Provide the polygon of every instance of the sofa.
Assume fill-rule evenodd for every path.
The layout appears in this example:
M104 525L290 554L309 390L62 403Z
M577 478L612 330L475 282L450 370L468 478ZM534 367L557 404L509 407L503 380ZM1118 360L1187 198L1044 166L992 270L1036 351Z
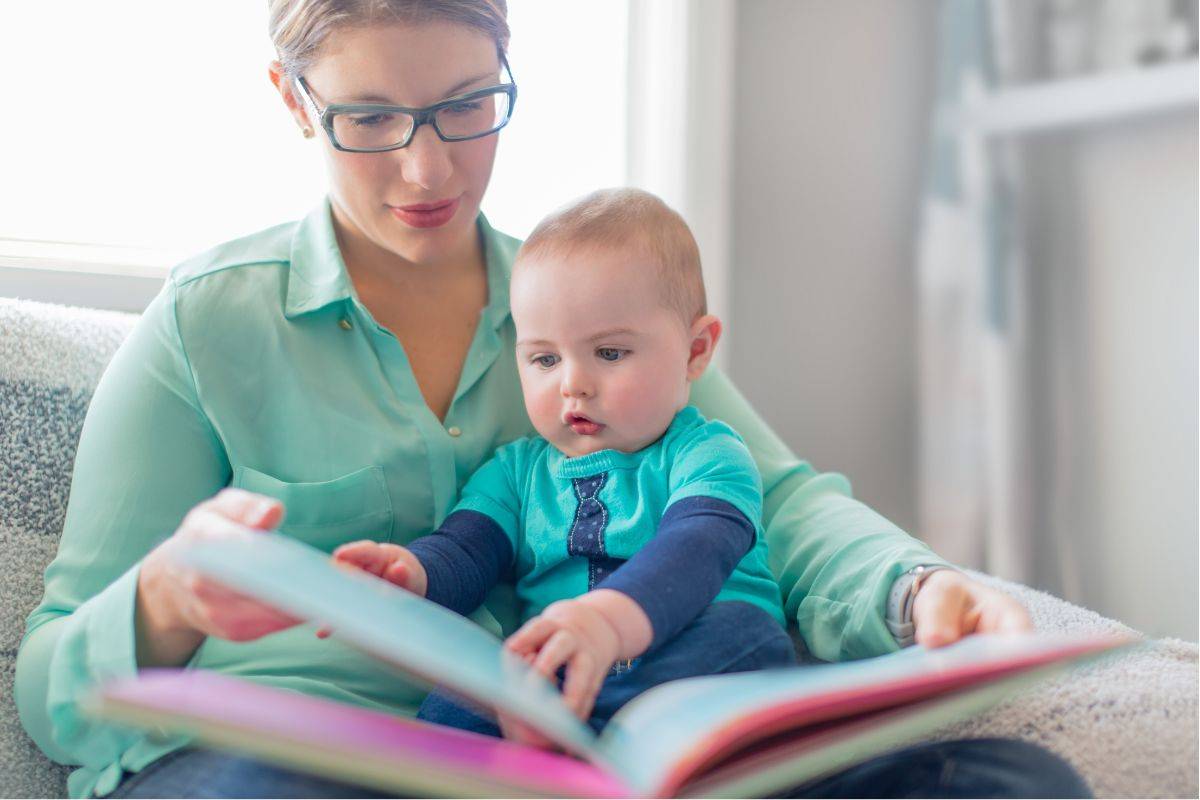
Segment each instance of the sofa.
M61 797L69 768L50 762L26 736L19 722L12 694L14 666L25 618L41 596L43 569L54 555L66 507L75 448L90 395L108 361L137 320L135 315L0 298L0 571L0 765L0 797ZM1092 664L1015 697L986 714L939 732L938 738L1016 737L1045 746L1071 762L1099 797L1196 797L1198 793L1197 644L1166 639L1146 641L1131 651ZM1126 626L1042 592L984 575L975 576L1023 601L1040 631L1133 633Z

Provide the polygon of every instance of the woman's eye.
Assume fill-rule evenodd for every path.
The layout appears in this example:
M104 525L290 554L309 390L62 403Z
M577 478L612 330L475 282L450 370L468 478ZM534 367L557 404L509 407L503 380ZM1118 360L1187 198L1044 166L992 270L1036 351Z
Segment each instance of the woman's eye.
M611 362L615 362L627 355L628 351L615 348L599 348L596 352L599 357L603 360Z
M554 355L541 355L533 357L533 362L538 366L544 369L548 369L554 366L558 361L558 356Z
M378 113L349 117L352 124L358 127L372 127L386 124L391 121L393 114Z
M452 114L465 114L472 113L481 109L483 104L479 101L464 101L444 108L442 111Z

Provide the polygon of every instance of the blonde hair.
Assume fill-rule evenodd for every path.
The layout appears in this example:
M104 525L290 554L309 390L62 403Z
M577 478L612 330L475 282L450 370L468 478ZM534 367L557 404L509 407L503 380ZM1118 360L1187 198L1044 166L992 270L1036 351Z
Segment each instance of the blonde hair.
M614 248L651 259L656 267L665 305L679 314L687 326L708 312L698 245L684 219L659 198L648 192L630 187L599 190L557 209L542 220L525 241L517 254L514 269L530 257L551 255L565 257L588 247Z
M506 52L510 35L507 19L507 0L269 0L269 32L285 74L294 79L307 69L316 59L321 48L332 33L345 27L355 27L384 22L419 24L435 21L449 22L473 28L493 38L500 55Z

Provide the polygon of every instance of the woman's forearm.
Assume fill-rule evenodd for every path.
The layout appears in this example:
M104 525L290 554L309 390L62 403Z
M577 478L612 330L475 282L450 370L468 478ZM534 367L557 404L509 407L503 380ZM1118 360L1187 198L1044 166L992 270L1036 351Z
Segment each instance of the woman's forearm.
M884 622L886 596L894 580L907 569L918 564L945 563L926 547L852 496L849 481L835 473L818 473L811 465L793 455L722 373L711 369L693 386L692 400L705 416L725 421L743 437L762 475L764 494L763 520L771 567L780 587L786 615L796 621L800 632L813 654L825 660L841 660L881 654L897 648Z

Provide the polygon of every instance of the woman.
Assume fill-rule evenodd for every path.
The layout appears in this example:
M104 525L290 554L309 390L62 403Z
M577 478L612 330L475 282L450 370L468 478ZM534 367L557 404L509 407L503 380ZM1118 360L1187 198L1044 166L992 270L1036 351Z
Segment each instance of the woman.
M96 723L81 714L79 700L98 683L149 666L197 666L402 714L412 713L423 694L370 659L314 634L295 619L187 572L172 557L181 542L276 528L328 551L343 542L366 537L403 542L436 526L470 473L500 444L532 431L519 394L507 306L507 273L518 242L491 229L478 210L515 94L503 55L508 37L503 0L272 0L271 33L279 55L269 75L304 136L319 136L330 176L329 199L305 219L218 247L178 267L100 381L83 428L60 552L46 572L46 596L30 617L18 662L17 698L25 728L49 756L83 766L70 777L71 796L347 796L366 793L271 767ZM944 562L850 496L847 483L795 459L723 377L714 373L694 389L693 400L706 415L730 422L745 437L764 475L767 539L787 608L814 654L827 660L875 655L898 647L884 619L888 592L913 567ZM877 760L799 792L883 795L892 792L1070 795L1082 789L1071 771L1048 754L1018 743L958 744ZM918 640L933 646L977 630L1023 629L1030 623L1019 605L949 569L924 581L912 609ZM476 617L499 633L516 618L511 597L499 592ZM423 109L408 116L380 103Z

